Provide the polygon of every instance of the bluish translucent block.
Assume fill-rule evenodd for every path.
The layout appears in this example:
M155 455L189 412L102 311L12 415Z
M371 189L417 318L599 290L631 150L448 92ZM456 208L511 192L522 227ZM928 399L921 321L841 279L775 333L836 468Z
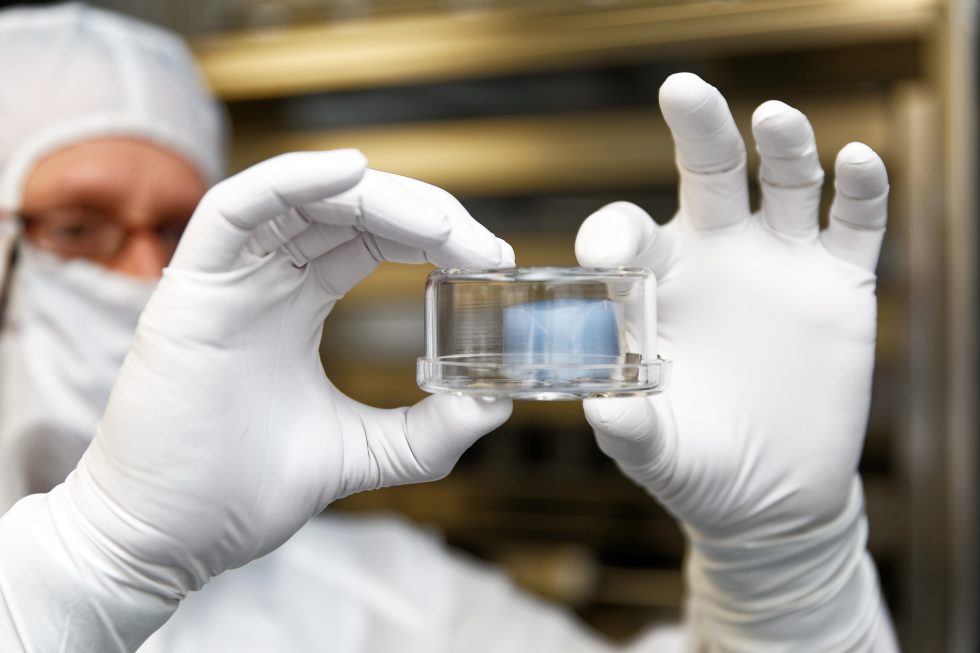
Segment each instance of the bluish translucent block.
M527 376L540 379L550 376L557 380L566 381L601 378L605 371L583 366L617 363L621 350L616 305L608 299L584 299L568 298L525 303L506 307L503 316L503 343L504 363L511 366L512 374L519 374L521 369L527 371ZM543 368L534 371L535 365Z

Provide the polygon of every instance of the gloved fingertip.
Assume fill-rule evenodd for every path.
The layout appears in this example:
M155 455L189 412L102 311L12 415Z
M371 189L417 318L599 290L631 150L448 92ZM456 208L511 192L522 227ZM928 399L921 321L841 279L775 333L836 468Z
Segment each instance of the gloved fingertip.
M476 270L491 270L510 267L506 261L507 252L503 251L500 242L494 236L477 243L467 243L451 242L449 247L443 247L430 253L430 260L439 267L445 267Z
M813 143L813 130L806 116L798 110L780 101L770 100L760 105L752 115L752 131L759 151L766 155L782 157L800 156L814 150Z
M773 121L773 120L782 121L784 115L790 114L795 110L782 101L776 100L768 100L759 105L753 113L752 118L752 123L753 127Z
M652 404L644 397L618 397L616 398L604 398L588 399L582 402L586 419L596 431L614 437L633 440L642 439L657 427L657 419Z
M659 99L662 114L670 129L675 142L678 164L685 170L693 173L706 174L736 171L745 163L745 147L727 103L719 90L692 73L677 73L669 77L660 88Z
M508 420L512 413L514 403L509 398L462 396L447 394L436 394L425 399L422 403L426 405L426 409L440 415L440 420L446 424L482 435L498 427Z
M477 410L481 413L481 421L492 422L495 428L508 420L512 414L513 410L513 402L511 398L501 397L482 396L469 398L461 397L454 397L461 400L470 399L478 406Z
M614 267L633 264L639 253L653 236L654 224L649 215L639 207L628 202L616 202L603 207L588 217L579 228L575 243L576 257L580 265L587 267Z
M335 160L338 165L343 164L345 168L353 169L360 168L366 170L368 166L368 159L358 148L343 148L326 152Z
M664 81L659 90L659 100L661 107L665 114L678 115L690 114L702 108L716 89L695 74L686 72L680 72L671 75Z
M857 142L853 142L844 146L837 155L835 166L836 186L839 192L851 198L858 199L870 199L879 196L888 190L888 176L884 163L875 151L867 145Z
M503 268L516 267L516 255L514 249L509 243L502 239L497 239L501 249L501 258L500 267Z

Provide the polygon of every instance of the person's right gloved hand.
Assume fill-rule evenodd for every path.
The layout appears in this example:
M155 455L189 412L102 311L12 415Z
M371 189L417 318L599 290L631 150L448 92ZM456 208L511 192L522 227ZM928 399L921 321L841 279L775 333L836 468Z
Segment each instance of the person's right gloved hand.
M334 499L362 490L442 478L468 446L510 416L510 402L435 395L410 408L383 410L361 405L339 392L325 375L317 353L323 322L335 302L383 260L489 267L514 265L512 249L474 221L451 195L427 184L370 170L360 152L346 151L290 154L266 161L217 185L203 198L172 261L144 313L95 438L74 472L50 493L22 499L0 522L0 592L6 609L0 611L0 649L132 651L169 617L183 596L223 572L274 550Z
M682 522L690 543L687 570L697 637L713 651L843 651L893 648L874 568L865 550L867 528L857 468L870 404L876 328L875 267L885 228L888 181L883 163L869 147L854 143L841 150L836 164L836 194L827 228L821 231L818 216L823 179L811 126L803 114L780 102L765 103L754 113L753 130L761 157L762 209L753 215L749 210L745 147L721 93L692 74L669 77L660 90L661 108L674 136L681 179L679 212L667 225L659 226L638 206L619 202L604 208L583 222L575 244L579 262L588 266L643 265L653 270L658 280L659 353L674 361L673 382L664 394L653 397L587 400L585 411L603 451Z

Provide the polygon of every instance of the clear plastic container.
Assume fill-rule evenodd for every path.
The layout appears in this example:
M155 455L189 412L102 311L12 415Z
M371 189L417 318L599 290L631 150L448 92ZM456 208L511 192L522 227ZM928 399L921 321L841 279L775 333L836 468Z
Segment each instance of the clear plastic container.
M645 268L518 268L501 270L439 270L429 275L425 293L426 355L418 360L417 379L420 387L429 392L547 400L660 393L666 386L670 363L656 357L656 283L653 274Z

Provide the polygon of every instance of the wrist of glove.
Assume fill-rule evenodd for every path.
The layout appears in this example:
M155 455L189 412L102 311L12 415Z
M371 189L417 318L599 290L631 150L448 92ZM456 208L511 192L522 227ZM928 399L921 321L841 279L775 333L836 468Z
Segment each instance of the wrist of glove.
M0 602L5 607L0 613L0 640L5 651L133 651L174 613L183 594L176 590L182 583L175 569L143 565L130 559L125 549L92 528L79 513L65 485L59 485L49 493L29 496L16 503L0 520L0 541L3 545L3 554L0 558Z
M804 641L808 651L858 651L871 649L884 614L875 568L866 550L867 525L860 482L855 478L842 513L827 523L800 532L766 537L737 535L726 538L706 537L693 528L684 527L690 545L684 571L691 596L691 621L703 647L713 651L794 651Z

